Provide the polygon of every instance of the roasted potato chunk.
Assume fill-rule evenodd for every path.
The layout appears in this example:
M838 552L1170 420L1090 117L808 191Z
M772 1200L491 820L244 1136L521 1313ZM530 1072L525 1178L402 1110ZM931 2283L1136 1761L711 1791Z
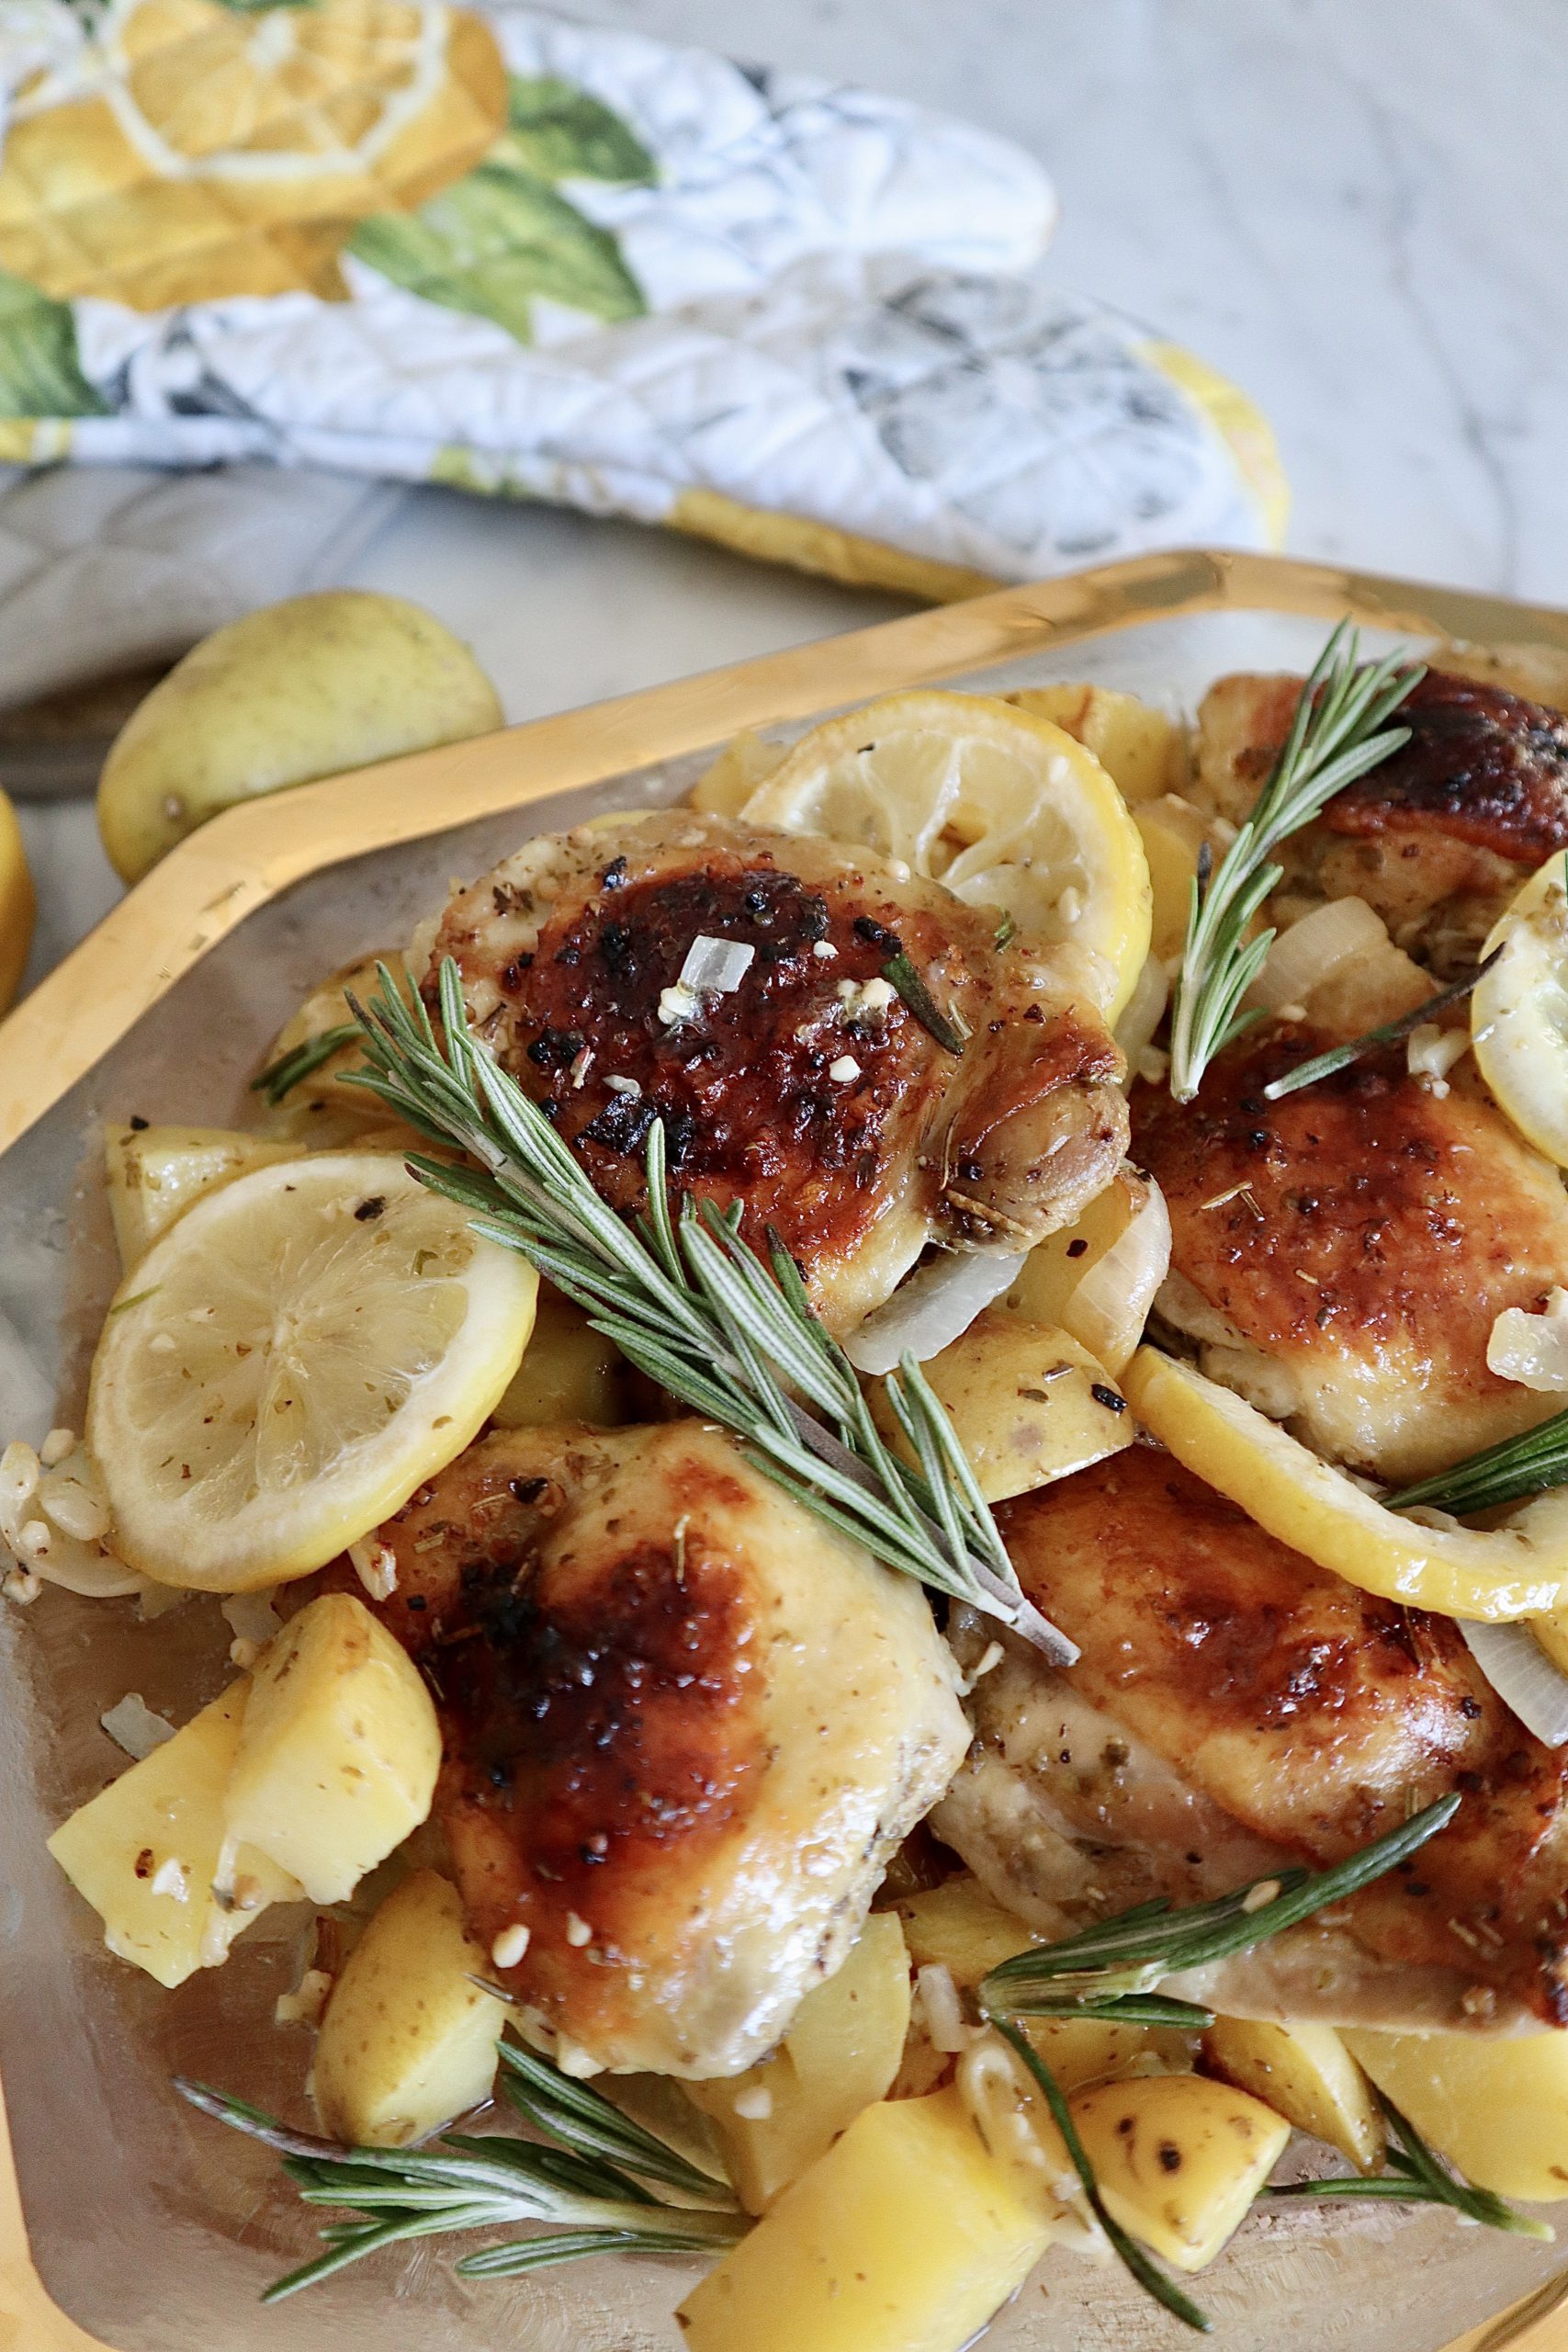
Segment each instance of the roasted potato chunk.
M1382 2117L1365 2076L1336 2029L1315 2022L1291 2024L1221 2018L1201 2040L1206 2069L1260 2099L1296 2129L1334 2146L1364 2173L1378 2169L1387 2142Z
M1243 2219L1289 2139L1289 2123L1243 2090L1196 2075L1172 2074L1095 2086L1072 2094L1068 2107L1109 2211L1129 2233L1181 2272L1197 2272L1215 2257Z
M1134 1440L1133 1419L1100 1363L1063 1329L1014 1315L998 1306L986 1309L956 1341L923 1364L924 1374L944 1406L987 1500L997 1501L1053 1482L1122 1449ZM880 1385L872 1393L872 1412L897 1452L913 1459Z

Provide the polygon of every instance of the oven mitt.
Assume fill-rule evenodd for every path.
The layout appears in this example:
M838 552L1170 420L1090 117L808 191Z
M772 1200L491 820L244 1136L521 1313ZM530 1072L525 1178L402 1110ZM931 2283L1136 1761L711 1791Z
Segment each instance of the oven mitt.
M206 501L173 498L144 577L168 592L169 622L200 595L168 590L170 563L235 582L232 550L256 507L255 462L566 503L700 534L762 557L937 599L1173 543L1262 544L1279 536L1285 494L1267 425L1233 386L1134 321L1062 288L1041 264L1056 209L1046 173L1010 143L907 103L507 6L483 10L424 0L6 0L0 6L0 458L110 466L148 491L143 526L161 503L143 469L243 467L231 525L220 472ZM87 649L101 672L148 632L125 607L132 548L110 527L101 589L66 515L74 644L8 663L0 699L51 683ZM0 497L0 538L49 546L54 489L30 470ZM330 572L343 499L310 540L307 496L289 510L300 585ZM292 586L258 550L252 604ZM65 598L26 561L17 577L40 610ZM0 568L0 641L16 639L15 584Z

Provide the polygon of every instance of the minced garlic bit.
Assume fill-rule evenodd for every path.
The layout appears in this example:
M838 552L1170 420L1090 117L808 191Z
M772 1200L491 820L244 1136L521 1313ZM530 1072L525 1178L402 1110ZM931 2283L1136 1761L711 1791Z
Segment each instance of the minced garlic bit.
M737 990L754 959L757 949L750 944L700 933L691 944L678 978L677 986L697 996L710 993L728 994Z
M897 992L889 981L878 976L861 982L844 978L837 984L837 993L840 1001L843 1019L850 1023L880 1018L896 1000Z
M326 1971L312 1966L305 1970L296 1991L279 1996L275 2005L275 2022L279 2025L299 2023L312 2027L319 2024L333 1985L333 1978Z
M348 1556L363 1587L371 1598L378 1601L387 1601L398 1586L396 1555L386 1544L368 1537L348 1545Z
M943 2053L953 2053L968 2048L976 2031L967 2024L954 1980L947 1965L931 1962L916 1970L916 1988L931 2047Z
M564 1931L567 1943L574 1948L580 1949L588 1945L592 1939L592 1930L588 1923L574 1911L568 1914Z
M658 1016L664 1024L672 1026L694 1018L700 1009L700 1001L691 989L679 982L662 989L658 1004Z
M826 940L819 940L813 944L812 953L815 957L820 960L836 960L839 953L837 947L831 943Z
M42 1579L33 1570L18 1566L6 1571L0 1580L0 1591L8 1601L25 1606L37 1600L43 1589Z
M522 1923L513 1923L500 1931L493 1939L491 1949L491 1962L499 1970L508 1970L517 1965L525 1955L530 1942L530 1928Z
M1560 1285L1551 1290L1540 1313L1516 1306L1501 1311L1494 1319L1486 1348L1486 1366L1495 1375L1540 1394L1568 1390L1568 1291Z
M773 2115L773 2102L772 2090L765 2085L758 2084L736 2092L731 2101L732 2110L736 2117L745 2120L766 2120Z
M575 2079L588 2079L604 2072L604 2064L580 2044L562 2035L558 2041L555 2053L555 2064L561 2074Z
M829 1068L828 1076L835 1083L844 1084L852 1082L861 1075L861 1066L854 1057L846 1054L835 1060Z
M1441 1028L1434 1023L1422 1023L1411 1032L1405 1043L1408 1072L1437 1100L1446 1099L1449 1093L1448 1074L1472 1045L1468 1029L1461 1027Z
M48 1469L57 1467L74 1449L77 1442L75 1433L67 1427L57 1427L51 1430L39 1450L39 1458L42 1467Z
M615 1074L605 1077L604 1083L607 1091L628 1099L639 1099L643 1091L639 1080L626 1076Z
M1005 1653L1000 1643L993 1639L982 1653L968 1677L965 1688L970 1690L1002 1661ZM1062 1366L1059 1370L1066 1371L1071 1367Z
M1068 886L1060 894L1056 902L1055 912L1063 922L1068 925L1076 924L1081 918L1084 910L1084 900L1082 893L1074 886Z
M261 1654L261 1645L253 1640L243 1636L236 1636L230 1644L229 1654L230 1662L241 1672L249 1672L254 1667Z
M1242 1902L1241 1908L1244 1914L1250 1915L1267 1907L1278 1899L1283 1891L1280 1883L1278 1879L1268 1879L1259 1882L1248 1890Z
M140 1692L130 1692L99 1716L102 1728L133 1760L140 1761L175 1736L175 1725L148 1707Z
M170 1856L157 1868L150 1883L150 1891L154 1894L170 1897L182 1904L188 1900L188 1884L184 1866L177 1858Z

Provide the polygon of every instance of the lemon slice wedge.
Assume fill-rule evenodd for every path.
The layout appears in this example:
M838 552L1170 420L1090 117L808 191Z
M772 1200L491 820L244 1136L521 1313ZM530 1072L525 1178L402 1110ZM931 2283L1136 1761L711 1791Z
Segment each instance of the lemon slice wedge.
M1023 934L1050 943L1069 943L1090 957L1099 1008L1112 1023L1129 999L1149 951L1152 899L1147 865L1139 831L1117 787L1090 752L1055 724L988 696L919 690L886 697L810 730L743 806L747 824L821 834L874 851L942 884L967 903L1007 911Z
M1472 1037L1477 1066L1501 1110L1526 1138L1559 1166L1568 1167L1568 881L1563 853L1556 852L1524 886L1487 938L1484 956L1502 950L1495 964L1478 981L1472 994Z
M1452 1617L1494 1623L1540 1616L1568 1608L1568 1489L1551 1489L1524 1505L1497 1528L1481 1532L1447 1518L1436 1523L1391 1510L1237 1395L1146 1345L1139 1349L1119 1383L1136 1417L1186 1468L1236 1504L1270 1534L1365 1591Z
M513 1374L532 1329L538 1278L525 1261L474 1233L465 1215L381 1154L341 1151L263 1167L197 1202L141 1259L111 1306L92 1369L87 1434L105 1482L118 1555L162 1583L231 1593L306 1575L367 1533L473 1439Z

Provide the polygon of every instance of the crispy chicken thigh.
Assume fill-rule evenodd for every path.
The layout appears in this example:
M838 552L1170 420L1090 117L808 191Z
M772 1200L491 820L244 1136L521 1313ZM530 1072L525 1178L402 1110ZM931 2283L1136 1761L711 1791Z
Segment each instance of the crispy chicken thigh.
M446 1754L436 1802L472 1924L487 1944L517 1927L527 1930L526 1951L495 1973L558 2047L607 2067L696 2077L737 2073L775 2043L803 1994L837 1966L857 1932L889 1854L945 1787L968 1741L953 1663L920 1590L845 1543L783 1495L712 1428L687 1420L612 1432L558 1428L501 1432L475 1445L380 1531L397 1559L397 1586L380 1613L426 1674L442 1724Z
M1331 1041L1304 1024L1279 1023L1247 1035L1210 1067L1195 1103L1181 1106L1154 1085L1133 1091L1134 1156L1161 1183L1171 1216L1173 1276L1159 1295L1160 1315L1201 1344L1202 1369L1245 1394L1329 1457L1397 1485L1415 1480L1544 1419L1560 1401L1498 1378L1485 1365L1487 1340L1496 1314L1511 1306L1538 1312L1568 1272L1568 1196L1556 1171L1522 1141L1462 1064L1441 1099L1408 1075L1403 1047L1393 1047L1273 1103L1263 1099L1262 1086Z
M1126 1138L1118 1054L1063 952L996 944L994 917L863 854L822 840L758 832L722 819L682 811L536 841L448 902L433 950L459 962L470 1014L504 1065L548 1112L605 1197L623 1209L641 1202L645 1137L655 1116L664 1120L673 1183L720 1203L743 1202L750 1238L773 1226L802 1266L817 1304L833 1329L847 1332L887 1296L927 1243L1019 1251L1070 1219L1112 1176ZM737 986L682 1009L671 993L699 936L737 943L754 952ZM961 1055L941 1041L880 976L897 956L907 955L940 1011L969 1032Z
M1333 1863L1450 1790L1465 1792L1460 1814L1407 1863L1337 1908L1332 1918L1205 1975L1204 1988L1240 2012L1500 2029L1533 2018L1568 2025L1568 1759L1532 1738L1488 1688L1452 1623L1363 1594L1278 1542L1162 1453L1144 1446L1002 1507L1003 1530L1025 1591L1082 1646L1078 1665L1060 1675L1009 1637L1007 1657L974 1688L975 1749L932 1823L999 1899L1047 1931L1162 1894L1195 1901L1289 1862Z
M1466 964L1525 876L1568 841L1568 716L1489 684L1431 670L1402 705L1397 718L1413 730L1409 743L1333 800L1318 821L1282 845L1286 892L1315 899L1360 896L1382 915L1397 943L1446 976ZM1297 677L1236 673L1215 682L1199 708L1195 798L1235 823L1249 813L1288 730L1303 681Z

